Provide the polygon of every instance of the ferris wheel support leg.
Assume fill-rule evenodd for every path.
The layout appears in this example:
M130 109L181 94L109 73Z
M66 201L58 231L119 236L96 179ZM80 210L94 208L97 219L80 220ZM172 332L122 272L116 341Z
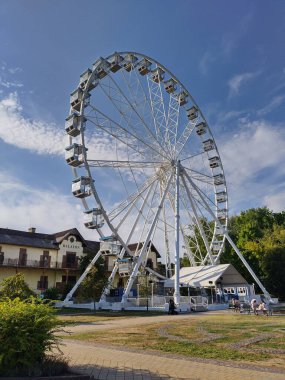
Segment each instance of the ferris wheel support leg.
M179 236L180 230L179 226L180 224L179 201L179 186L180 166L180 162L179 160L176 164L175 179L176 184L175 185L175 269L174 292L174 301L177 307L179 307L180 301L180 251Z
M260 281L244 257L239 250L222 225L219 220L211 209L205 201L200 191L195 184L191 179L185 171L185 174L187 178L191 184L196 190L199 196L211 215L217 223L220 228L223 229L223 233L226 238L234 250L249 272L260 288L263 292L266 298L270 300L271 296L270 295L266 289Z
M165 189L162 196L155 215L145 240L136 264L135 265L130 277L126 285L122 299L121 304L122 302L122 307L124 307L125 303L133 284L143 260L149 244L152 234L153 230L155 227L161 211L164 201L170 185L171 181L173 177L173 173L172 173L169 178Z
M152 189L153 189L154 185L154 183L152 183L148 190L148 191L142 204L138 212L138 214L126 241L126 245L128 245L131 239L136 227L139 220L142 215L143 210L146 204ZM103 303L106 299L106 295L108 294L114 280L116 274L118 270L118 264L117 261L114 267L110 276L109 276L107 284L102 293L99 303ZM119 259L122 259L125 253L125 249L123 248L122 248L119 255Z
M270 300L271 298L270 294L268 292L261 282L260 281L246 260L237 247L230 237L227 232L224 232L224 234L226 238L238 256L245 266L262 291L267 299Z
M63 302L63 305L66 306L68 302L71 298L80 285L81 283L85 278L86 277L93 266L99 258L101 255L101 251L98 251L98 252L94 257L83 273L78 280L74 286L71 290L66 296L66 297Z

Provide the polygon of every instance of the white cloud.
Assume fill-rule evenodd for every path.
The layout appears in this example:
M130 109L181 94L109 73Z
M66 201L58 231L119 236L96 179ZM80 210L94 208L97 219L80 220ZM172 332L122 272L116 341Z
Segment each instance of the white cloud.
M0 78L0 86L7 88L7 89L12 88L18 88L23 87L23 84L19 82L15 81L8 81L1 77Z
M24 230L31 226L36 227L38 232L52 233L58 231L74 227L82 229L82 223L83 213L79 212L75 199L73 203L72 197L63 195L58 191L54 190L49 190L37 189L27 183L22 182L7 173L1 173L0 176L1 187L0 192L0 223L1 227Z
M240 89L242 85L260 75L260 71L256 72L248 72L240 74L234 76L228 81L229 91L229 97L232 97L239 94Z
M61 129L54 124L50 124L40 121L26 119L22 114L22 108L17 93L13 93L0 101L0 138L5 142L23 149L27 149L38 154L54 154L59 155L63 154L65 145L65 134L63 128Z
M284 178L284 171L285 152L284 148L285 140L285 133L284 126L280 125L276 126L264 121L254 121L243 124L238 133L229 140L229 136L221 142L220 146L221 155L224 165L229 189L230 203L237 212L251 204L251 207L267 205L275 210L277 203L272 201L282 197L283 190L276 188L275 183L280 183L280 179Z
M275 109L279 107L283 102L285 98L285 96L281 96L281 95L279 96L275 96L269 104L263 108L257 111L257 115L260 116L264 116L271 112Z
M265 196L264 199L265 204L267 205L269 209L273 210L276 212L281 212L285 210L285 184L283 184L283 189L280 189L280 191L276 193L270 194Z

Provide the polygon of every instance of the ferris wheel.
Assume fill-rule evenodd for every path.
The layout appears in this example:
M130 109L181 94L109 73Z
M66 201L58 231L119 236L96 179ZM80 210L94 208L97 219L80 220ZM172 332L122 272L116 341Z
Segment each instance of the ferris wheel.
M72 194L81 199L85 210L84 225L98 232L101 242L112 246L119 262L126 256L133 255L129 248L130 243L137 242L137 249L124 294L126 298L141 267L146 266L151 242L164 256L167 278L171 273L171 264L174 260L177 268L180 256L187 255L191 266L218 264L224 246L228 215L227 189L222 162L212 133L200 109L187 89L172 73L156 60L135 52L117 52L105 58L100 58L89 68L81 74L78 87L71 95L71 106L65 129L70 138L65 157L73 172ZM109 280L110 286L118 268L116 264Z

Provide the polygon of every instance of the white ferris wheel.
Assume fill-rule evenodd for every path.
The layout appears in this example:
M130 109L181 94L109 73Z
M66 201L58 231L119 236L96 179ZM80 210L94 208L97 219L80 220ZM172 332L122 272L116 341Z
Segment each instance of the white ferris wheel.
M179 304L179 257L186 253L191 266L210 265L218 264L227 236L228 203L226 183L222 162L212 133L200 109L187 89L171 72L154 59L135 52L117 52L105 58L100 58L88 69L81 74L78 87L71 95L71 107L65 128L69 138L69 145L66 149L66 161L72 167L74 178L72 189L74 196L81 199L85 210L84 223L86 227L97 231L101 241L110 244L117 256L117 260L102 298L107 294L122 260L132 254L128 246L133 242L137 242L137 250L124 291L123 299L127 298L141 266L146 266L151 243L165 254L166 277L171 275L171 262L175 263L176 280L174 298ZM85 273L68 296L68 300L87 273ZM96 261L102 252L100 250L90 265Z

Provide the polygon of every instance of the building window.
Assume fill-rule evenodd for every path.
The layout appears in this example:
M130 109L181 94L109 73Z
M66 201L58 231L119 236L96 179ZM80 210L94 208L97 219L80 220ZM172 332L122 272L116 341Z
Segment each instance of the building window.
M76 276L69 276L63 275L62 278L62 283L69 284L75 284L76 282Z
M40 256L40 267L47 268L51 267L50 266L51 257L49 255L49 251L43 251L43 255Z
M67 252L66 255L66 268L77 268L77 260L76 253L71 252Z
M21 266L26 266L27 264L27 250L24 248L20 248L19 255L19 261L18 265Z
M2 252L2 248L0 245L0 265L3 265L4 259L4 252Z
M147 259L147 261L146 266L151 269L153 269L153 263L152 259Z
M38 281L37 288L39 290L44 290L48 288L48 276L41 276L40 279L40 281Z

